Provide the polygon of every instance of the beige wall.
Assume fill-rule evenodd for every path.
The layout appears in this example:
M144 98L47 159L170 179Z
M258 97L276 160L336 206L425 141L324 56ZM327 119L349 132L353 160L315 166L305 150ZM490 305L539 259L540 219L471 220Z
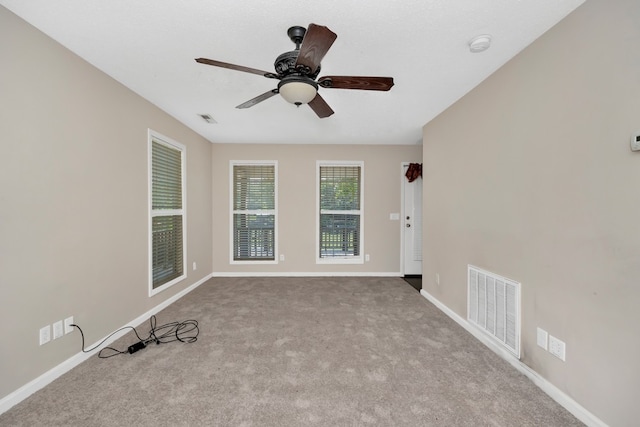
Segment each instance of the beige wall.
M70 316L82 327L89 345L211 273L211 144L144 100L28 25L4 8L0 7L0 309L0 399L79 352L81 343L79 333L70 334L42 346L38 346L38 332L41 327ZM198 271L188 271L187 280L153 297L148 298L148 234L147 131L148 127L187 146L187 164L188 266L197 261Z
M421 161L422 146L353 146L213 145L7 11L0 6L0 58L0 130L2 149L0 160L0 331L6 344L0 347L0 399L79 352L81 336L72 333L42 346L37 345L39 328L70 316L84 329L88 345L142 314L209 274L295 273L398 274L400 268L400 221L389 221L389 213L401 211L401 161ZM150 299L148 295L148 233L147 132L149 128L187 146L187 242L188 266L197 261L198 271L188 270L188 279ZM229 266L229 160L257 160L278 160L279 176L279 248L287 261L267 267ZM371 261L362 265L338 266L315 265L315 160L361 160L365 162L365 252L371 255Z
M466 309L465 274L469 263L523 282L523 362L610 425L634 425L640 413L635 401L640 391L640 373L635 360L640 348L634 329L638 322L640 229L633 220L640 215L640 199L633 183L640 181L640 154L628 151L630 132L640 129L640 63L638 59L640 4L633 0L590 0L424 129L425 146L340 146L211 144L0 7L0 145L0 334L0 399L80 351L79 335L74 333L39 347L38 328L71 315L85 330L89 344L213 272L217 274L398 273L400 269L400 222L389 220L389 213L400 212L400 162L425 160L424 288L463 317ZM185 282L151 298L147 296L147 128L187 145L188 265L197 262L198 268ZM258 267L229 265L229 160L278 160L279 175L279 252L287 257L284 263ZM360 266L315 265L315 160L362 160L365 164L365 251L372 260ZM562 362L535 346L535 330L538 325L567 343L567 362ZM439 273L440 286L432 279Z
M213 262L214 274L225 275L240 275L264 273L367 274L397 274L401 271L400 255L401 223L389 219L389 213L401 213L401 202L402 162L420 162L423 146L339 145L255 145L215 144L212 151L214 192L214 237ZM278 177L279 253L285 255L285 261L274 265L230 265L229 208L229 160L276 160L278 164ZM343 160L364 161L364 244L363 253L370 255L370 262L357 265L319 265L315 264L316 248L316 160Z
M589 0L567 18L424 128L424 289L466 319L466 268L469 263L522 282L522 361L607 424L614 426L638 425L640 385L639 355L640 249L640 187L640 152L632 153L628 145L632 132L640 130L640 3L636 0ZM567 342L565 363L536 346L536 326ZM440 286L435 285L435 273L440 273Z

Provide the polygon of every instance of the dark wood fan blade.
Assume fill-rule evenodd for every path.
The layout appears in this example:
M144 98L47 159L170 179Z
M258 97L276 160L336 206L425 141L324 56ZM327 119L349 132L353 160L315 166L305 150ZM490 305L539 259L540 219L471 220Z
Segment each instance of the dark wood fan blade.
M278 89L273 89L258 96L244 103L237 106L236 108L240 109L244 109L249 108L265 100L270 98L278 93Z
M277 78L273 73L261 70L228 63L223 62L209 59L205 58L198 58L194 60L199 63L214 66L245 72L249 73L256 74L271 78Z
M389 77L374 77L352 76L324 76L318 79L318 84L323 87L327 88L346 89L368 90L383 91L389 91L394 84L393 78Z
M325 55L338 36L326 27L310 23L302 42L296 63L296 67L302 66L308 68L307 72L312 73L317 69Z
M331 108L326 102L320 95L321 94L317 94L312 101L308 103L312 110L316 113L319 118L325 118L330 116L335 113Z

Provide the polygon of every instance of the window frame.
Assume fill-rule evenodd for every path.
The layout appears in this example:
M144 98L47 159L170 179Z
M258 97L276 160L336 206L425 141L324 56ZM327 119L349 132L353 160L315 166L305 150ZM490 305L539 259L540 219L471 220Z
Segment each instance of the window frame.
M279 260L278 243L279 239L278 234L279 229L278 224L278 160L230 160L229 163L229 263L232 265L263 265L278 264ZM272 211L274 216L274 259L252 259L234 260L234 236L235 232L234 223L234 214L237 213L234 209L234 192L235 188L234 171L235 166L274 166L274 209L265 211Z
M316 264L364 264L365 260L364 251L364 216L365 212L364 197L364 161L332 161L318 160L316 163L316 234ZM358 256L340 256L322 257L320 251L320 227L321 209L320 172L322 167L360 167L360 205L359 214L359 239Z
M150 297L171 287L187 278L187 199L186 192L187 188L186 181L186 161L187 151L186 146L148 128L148 220L148 271L149 277L148 284ZM153 277L153 218L159 216L175 216L179 214L182 218L182 274L175 278L154 288ZM175 150L179 151L181 155L181 173L182 209L153 209L153 143L155 142Z

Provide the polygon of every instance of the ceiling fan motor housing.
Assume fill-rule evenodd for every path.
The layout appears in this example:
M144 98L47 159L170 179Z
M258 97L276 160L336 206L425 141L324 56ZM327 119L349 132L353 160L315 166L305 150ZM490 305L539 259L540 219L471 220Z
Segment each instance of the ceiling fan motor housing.
M293 50L282 54L277 57L274 63L275 70L278 76L283 77L290 75L303 75L315 79L319 74L321 69L320 65L312 72L307 72L307 70L301 70L295 67L299 52L299 50Z

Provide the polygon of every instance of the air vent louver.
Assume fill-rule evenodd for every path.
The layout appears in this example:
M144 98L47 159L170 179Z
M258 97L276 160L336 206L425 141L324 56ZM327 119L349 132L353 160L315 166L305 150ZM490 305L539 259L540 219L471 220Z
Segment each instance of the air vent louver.
M213 124L218 123L213 118L211 115L207 114L199 114L200 117L208 123Z
M468 270L468 318L469 322L487 334L493 340L506 348L520 359L520 283L505 278L469 265Z

